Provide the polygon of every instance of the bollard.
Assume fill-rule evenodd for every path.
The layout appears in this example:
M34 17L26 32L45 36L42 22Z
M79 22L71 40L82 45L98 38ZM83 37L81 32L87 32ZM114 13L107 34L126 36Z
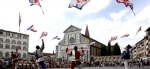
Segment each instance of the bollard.
M18 68L21 69L23 69L22 65L23 67L22 63L19 63L19 64Z
M26 63L23 64L23 69L28 69L26 67Z
M26 65L26 68L29 69L30 69L30 66L28 62Z

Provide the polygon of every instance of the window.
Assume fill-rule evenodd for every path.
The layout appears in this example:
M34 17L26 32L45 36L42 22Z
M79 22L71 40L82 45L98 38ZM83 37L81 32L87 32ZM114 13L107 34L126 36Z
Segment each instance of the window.
M15 45L12 45L11 49L15 49Z
M23 42L23 45L27 45L27 43L25 42Z
M15 37L15 35L16 34L12 33L12 37Z
M27 39L27 36L25 35L22 37L25 39Z
M6 36L10 36L10 33L8 32L6 32Z
M18 41L17 44L21 45L21 41Z
M18 46L18 50L21 50L21 46Z
M26 58L26 53L23 53L23 58Z
M10 54L9 52L6 52L5 55L6 58L9 58Z
M5 48L8 49L10 49L10 45L8 44L6 44Z
M0 58L4 57L3 56L3 52L1 50L0 52Z
M4 42L3 41L3 38L0 38L0 43Z
M4 32L0 31L0 35L3 35L3 33Z
M23 47L23 50L27 50L26 47Z
M10 40L8 39L5 40L6 43L10 43Z
M21 53L18 53L18 57L21 58Z
M19 35L16 37L21 38L21 34L17 34Z
M3 48L3 44L0 44L0 48Z
M12 44L16 44L16 41L14 40L12 40Z

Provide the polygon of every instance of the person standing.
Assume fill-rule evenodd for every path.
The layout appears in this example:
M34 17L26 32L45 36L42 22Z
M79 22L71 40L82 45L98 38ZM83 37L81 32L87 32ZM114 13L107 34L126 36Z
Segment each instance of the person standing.
M124 65L125 69L128 69L128 62L130 58L130 49L132 48L131 45L127 45L125 49L125 51L123 51L123 54L122 59L124 59Z
M35 54L36 62L38 66L38 69L46 69L44 61L43 52L44 48L45 48L44 44L44 40L42 38L42 44L41 48L38 44L36 47L36 49L34 53Z
M13 52L12 50L11 55L12 63L11 68L13 69L17 69L18 67L18 48L16 48L16 52Z
M80 56L83 56L84 55L84 51L82 47L78 52L78 47L76 46L75 45L74 50L69 51L68 47L67 49L66 47L66 53L70 56L71 60L71 63L70 68L73 69L74 69L75 66L79 66L79 69L81 69L81 65Z

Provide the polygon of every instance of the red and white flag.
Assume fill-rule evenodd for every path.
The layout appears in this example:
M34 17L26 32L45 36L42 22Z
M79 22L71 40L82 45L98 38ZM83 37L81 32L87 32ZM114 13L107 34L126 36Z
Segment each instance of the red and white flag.
M26 29L29 30L33 32L37 32L37 31L32 24L29 28Z
M130 34L126 34L122 36L120 37L122 38L130 36L128 35Z
M30 4L31 2L30 6L37 5L41 8L43 15L44 13L44 12L39 1L40 0L29 0Z
M70 8L74 7L80 10L82 10L82 9L84 6L85 5L91 0L71 0L70 4L69 4L68 8Z
M36 5L37 5L41 7L39 0L30 0L28 1L32 4L29 6Z
M110 42L118 39L116 38L119 36L112 36L110 40Z
M139 31L143 30L142 29L142 26L140 26L136 34L137 35Z
M46 32L42 32L41 36L39 37L41 38L45 37L49 34Z

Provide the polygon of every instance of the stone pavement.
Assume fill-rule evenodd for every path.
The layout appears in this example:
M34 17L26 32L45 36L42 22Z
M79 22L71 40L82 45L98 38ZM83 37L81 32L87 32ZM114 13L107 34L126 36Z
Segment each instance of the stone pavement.
M84 67L81 69L124 69L124 67ZM150 66L146 66L143 68L133 67L129 67L129 69L150 69ZM47 68L50 69L71 69L69 68ZM74 68L77 69L79 68Z

